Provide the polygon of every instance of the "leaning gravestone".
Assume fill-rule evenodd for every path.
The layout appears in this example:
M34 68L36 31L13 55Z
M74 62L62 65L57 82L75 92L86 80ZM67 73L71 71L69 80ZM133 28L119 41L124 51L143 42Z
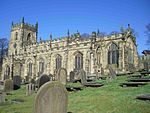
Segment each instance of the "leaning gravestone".
M31 83L30 83L26 85L26 93L27 97L28 95L32 95L35 91L35 85Z
M42 75L37 81L37 85L39 89L42 85L51 80L51 78L47 75L46 74Z
M116 77L116 73L115 72L112 68L113 67L109 66L110 76L111 78L115 78Z
M19 89L22 81L21 76L17 75L13 77L14 90L15 90Z
M9 92L13 90L13 80L9 79L6 79L4 82L4 92Z
M84 70L82 70L84 69L80 70L79 74L81 78L81 82L82 84L86 84L87 82L86 78L86 74Z
M64 85L59 82L55 81L56 82L48 82L41 87L37 93L35 100L34 111L34 113L67 113L68 96L67 91Z
M75 74L72 70L70 73L70 82L73 82L75 78L74 79L75 75Z
M57 73L56 80L60 82L65 85L66 85L67 79L67 70L64 68L60 68Z

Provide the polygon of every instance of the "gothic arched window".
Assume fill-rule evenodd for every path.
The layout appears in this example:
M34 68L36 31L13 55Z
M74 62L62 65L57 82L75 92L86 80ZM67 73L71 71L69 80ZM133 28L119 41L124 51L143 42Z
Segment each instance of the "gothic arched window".
M4 76L4 80L7 79L9 79L10 73L10 67L7 65L5 69Z
M118 47L116 44L112 43L109 48L108 53L108 64L117 64L118 66L118 60L119 56Z
M40 61L39 64L39 72L42 73L44 72L44 61Z
M29 72L28 70L29 75L32 75L32 65L31 61L28 65L28 66Z
M27 41L30 41L31 40L31 36L30 32L27 36Z
M97 56L97 64L100 65L101 63L101 51L100 47L98 47L96 52Z
M80 53L79 53L75 55L75 69L78 70L82 69L83 67L83 55Z
M10 72L10 68L7 64L5 74L9 79Z
M18 32L16 32L15 35L15 40L19 39L18 38Z
M61 62L62 59L60 55L57 55L56 58L56 69L57 69L61 68L61 64L62 60Z

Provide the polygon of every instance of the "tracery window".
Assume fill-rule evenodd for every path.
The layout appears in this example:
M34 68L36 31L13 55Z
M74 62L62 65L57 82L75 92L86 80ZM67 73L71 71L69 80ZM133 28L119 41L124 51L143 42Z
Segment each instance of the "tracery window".
M28 71L30 76L31 74L32 76L32 64L31 61L28 65L28 67L29 71Z
M62 59L60 55L57 55L56 58L56 69L62 68L61 67L61 61Z
M40 61L39 64L39 72L42 73L44 72L44 61Z
M10 72L10 67L8 66L7 65L5 74L8 76L9 76Z
M108 64L117 64L118 66L118 60L119 56L118 47L116 44L112 43L109 48L108 53Z
M61 67L61 65L62 59L60 55L57 55L56 58L56 69L62 68Z
M27 41L30 41L31 40L31 36L30 32L27 36Z
M75 69L78 70L82 69L83 67L83 55L81 53L77 53L79 54L76 54L75 59Z
M97 53L97 64L100 65L101 63L101 50L99 46L97 49L96 55Z

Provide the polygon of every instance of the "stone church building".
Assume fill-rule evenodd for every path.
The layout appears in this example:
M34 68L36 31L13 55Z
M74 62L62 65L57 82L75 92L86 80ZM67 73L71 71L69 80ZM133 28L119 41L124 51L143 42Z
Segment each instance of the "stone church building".
M12 23L10 35L10 39L8 49L8 53L3 60L2 78L3 80L14 76L19 75L27 81L32 78L37 79L40 75L45 74L49 75L50 74L55 75L57 71L60 67L67 69L68 77L69 80L69 73L72 71L77 72L81 69L84 69L88 77L89 76L101 76L109 74L108 66L110 66L117 72L128 72L132 70L137 68L138 64L138 60L137 47L135 38L132 33L132 31L129 24L127 29L122 29L119 33L108 36L102 36L99 32L92 32L90 36L85 38L86 37L81 37L79 31L72 36L70 36L69 30L65 38L57 39L53 39L51 34L49 40L45 41L40 40L40 42L37 42L38 34L38 22L34 26L24 22L24 17L21 23L15 24Z

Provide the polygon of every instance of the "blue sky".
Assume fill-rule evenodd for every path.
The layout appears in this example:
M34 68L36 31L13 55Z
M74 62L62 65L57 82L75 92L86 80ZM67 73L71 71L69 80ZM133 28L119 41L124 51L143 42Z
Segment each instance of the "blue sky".
M38 21L39 25L39 32L38 37L42 37L42 39L48 39L51 32L54 38L59 37L66 36L68 28L71 34L75 33L77 30L81 33L90 33L98 29L102 32L106 32L108 34L114 31L120 31L120 27L123 26L125 29L129 23L133 29L137 32L137 39L138 49L139 55L145 49L150 49L150 48L146 43L147 37L144 32L147 31L145 27L150 21L150 0L0 0L0 37L4 37L9 38L10 36L10 29L12 20L15 23L20 22L22 17L25 16L25 21L29 23L34 24Z

